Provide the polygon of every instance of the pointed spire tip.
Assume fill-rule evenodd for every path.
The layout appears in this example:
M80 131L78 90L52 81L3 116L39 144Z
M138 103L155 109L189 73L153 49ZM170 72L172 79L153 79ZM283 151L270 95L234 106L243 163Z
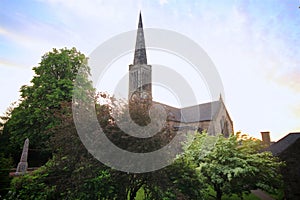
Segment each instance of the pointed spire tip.
M142 15L140 10L139 17L138 29L139 28L143 28L142 19Z
M140 12L138 26L136 41L135 53L134 58L134 65L137 64L147 64L147 59L145 46L145 42L143 28L142 20L141 11Z

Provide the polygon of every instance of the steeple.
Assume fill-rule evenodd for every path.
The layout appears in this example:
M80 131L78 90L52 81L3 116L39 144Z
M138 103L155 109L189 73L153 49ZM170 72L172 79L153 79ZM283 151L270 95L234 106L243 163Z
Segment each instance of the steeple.
M144 34L142 20L142 16L140 11L138 26L136 41L135 52L134 56L134 60L133 65L142 64L147 64L147 60L145 44Z
M147 60L144 35L142 20L141 12L140 11L139 17L138 28L137 32L135 49L134 56L133 64L129 65L129 88L128 99L132 102L136 102L142 100L142 102L148 102L148 103L152 101L152 66L147 64Z

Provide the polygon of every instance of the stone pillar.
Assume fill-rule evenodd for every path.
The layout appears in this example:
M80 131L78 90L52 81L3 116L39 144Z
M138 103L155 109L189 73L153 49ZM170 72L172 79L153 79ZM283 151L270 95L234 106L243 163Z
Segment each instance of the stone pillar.
M18 164L17 169L15 175L23 175L27 172L28 164L27 160L28 156L29 143L29 139L27 138L24 143L23 149L20 161Z

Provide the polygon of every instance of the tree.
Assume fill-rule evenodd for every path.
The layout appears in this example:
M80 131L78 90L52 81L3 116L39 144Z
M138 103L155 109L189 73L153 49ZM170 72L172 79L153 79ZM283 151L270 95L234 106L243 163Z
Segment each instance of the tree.
M7 158L2 154L4 153L0 153L0 186L0 198L6 195L6 194L9 190L10 186L10 180L9 173L12 166L12 160L11 158Z
M238 141L236 136L231 136L227 139L222 136L209 136L205 135L198 135L195 139L192 144L187 150L185 155L185 159L196 163L201 174L205 177L206 183L212 187L215 191L217 200L221 200L223 194L238 194L241 198L243 192L249 193L251 190L259 188L268 191L273 191L281 186L281 178L279 175L279 169L282 164L275 156L274 158L270 152L259 152L257 146L257 142L249 141ZM216 141L214 142L205 142L207 141ZM201 148L205 145L204 150Z
M116 171L110 171L115 183L123 183L116 187L125 192L125 197L127 197L131 200L135 199L136 195L139 190L143 190L145 195L145 199L202 199L203 197L201 189L203 185L197 171L195 170L193 165L184 163L182 159L178 159L171 165L165 168L153 172L143 173L127 173ZM130 120L126 113L130 113L130 118L137 124L141 126L149 124L149 105L138 101L131 105L127 106L127 102L117 100L105 94L101 96L111 100L107 101L108 108L104 107L111 115L110 122L112 123L100 123L107 136L114 144L127 151L140 153L145 152L150 152L160 148L170 142L177 133L170 127L165 126L154 136L150 138L137 138L129 135L118 127L119 121L125 121ZM159 112L154 112L151 116L151 122L156 126L155 122L159 121L160 117ZM101 122L101 117L108 116L107 115L98 115L98 120ZM129 129L134 129L128 124ZM131 163L134 165L139 165L136 163Z
M13 189L8 198L12 199L16 198L31 199L127 199L134 200L139 190L143 190L145 195L145 199L203 199L202 190L202 180L192 163L187 164L181 159L176 160L172 165L163 169L147 173L128 173L115 170L104 165L90 155L79 139L73 119L70 106L67 102L61 108L65 112L58 111L54 115L61 120L61 124L52 129L53 133L50 142L53 153L53 158L46 163L37 173L20 178L18 177L13 180ZM117 145L124 145L122 136L127 134L117 127L110 113L110 105L102 105L96 104L96 111L99 122L104 131L113 141ZM165 139L165 137L158 137L149 143L149 148L141 148L142 145L147 145L147 143L139 144L140 140L135 140L132 138L126 138L125 141L131 144L129 150L143 151L154 148L161 143L159 138ZM43 193L37 193L41 188L45 188Z
M206 199L204 195L205 185L202 178L200 173L196 170L194 164L186 162L182 157L176 159L173 163L165 168L159 170L151 173L150 172L151 176L149 176L144 186L144 190L148 193L148 199L169 199L167 200L176 199L184 200L193 199Z
M30 143L30 149L33 151L29 153L29 158L35 154L37 158L28 160L39 160L39 163L33 163L36 165L40 165L48 160L51 154L49 150L48 140L51 135L49 131L54 127L60 124L60 120L53 114L61 109L61 102L71 102L74 81L80 68L89 74L89 69L87 65L87 61L85 55L76 50L75 48L69 49L64 48L59 50L55 49L43 55L41 61L38 66L33 68L35 75L31 81L30 85L22 86L20 90L21 96L19 105L12 110L9 118L4 125L3 134L9 134L10 146L10 150L14 157L15 162L18 162L22 145L25 139L29 137ZM86 89L89 90L93 90L90 83Z
M55 117L61 121L60 125L54 127L50 130L53 133L49 139L49 142L53 156L48 162L36 171L21 177L15 177L12 182L12 190L8 195L7 199L116 199L118 193L114 186L114 183L110 177L111 176L110 169L103 165L90 154L81 142L77 133L73 120L70 102L61 103L61 109L54 113Z
M148 152L159 148L170 141L174 135L174 131L165 127L153 138L134 138L119 128L114 117L111 112L113 103L101 105L97 103L91 83L88 79L89 71L84 55L74 50L61 49L45 54L39 67L35 68L36 75L31 82L31 86L21 87L22 97L20 104L12 110L10 118L4 125L4 131L9 134L11 146L18 146L19 140L23 142L22 137L29 137L32 148L40 149L45 147L53 155L51 159L47 158L48 163L32 174L28 174L23 177L15 177L12 182L12 190L8 195L8 199L101 199L134 199L139 189L144 189L146 199L175 199L179 196L183 199L201 199L201 183L197 172L193 167L178 160L175 164L167 168L152 172L142 174L121 172L110 168L102 164L89 153L80 140L73 119L74 113L89 117L89 114L72 112L71 105L86 108L95 107L98 121L108 138L118 146L131 152ZM144 105L140 105L132 109L130 114L141 125L146 125L149 121L148 113L144 108L142 113L138 113ZM128 107L120 107L117 111L121 118L128 119L124 114ZM78 88L73 90L75 77ZM82 124L90 131L87 118L87 124ZM75 101L71 102L72 95L76 97ZM83 73L78 71L79 67L83 68ZM36 192L43 189L42 193ZM19 159L19 151L16 158ZM191 188L192 184L197 187Z

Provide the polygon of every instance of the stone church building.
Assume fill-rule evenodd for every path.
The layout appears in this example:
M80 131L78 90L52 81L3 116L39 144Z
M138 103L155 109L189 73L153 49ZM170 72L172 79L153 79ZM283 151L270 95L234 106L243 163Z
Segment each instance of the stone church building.
M215 135L220 133L227 137L233 132L233 123L223 101L221 95L218 100L211 102L201 104L182 108L177 108L157 102L152 102L152 66L148 64L147 59L145 41L142 21L141 12L139 18L133 64L129 65L129 89L128 96L129 104L137 101L141 102L145 101L162 105L165 109L168 115L167 120L175 129L184 129L201 131L206 130L210 135Z

